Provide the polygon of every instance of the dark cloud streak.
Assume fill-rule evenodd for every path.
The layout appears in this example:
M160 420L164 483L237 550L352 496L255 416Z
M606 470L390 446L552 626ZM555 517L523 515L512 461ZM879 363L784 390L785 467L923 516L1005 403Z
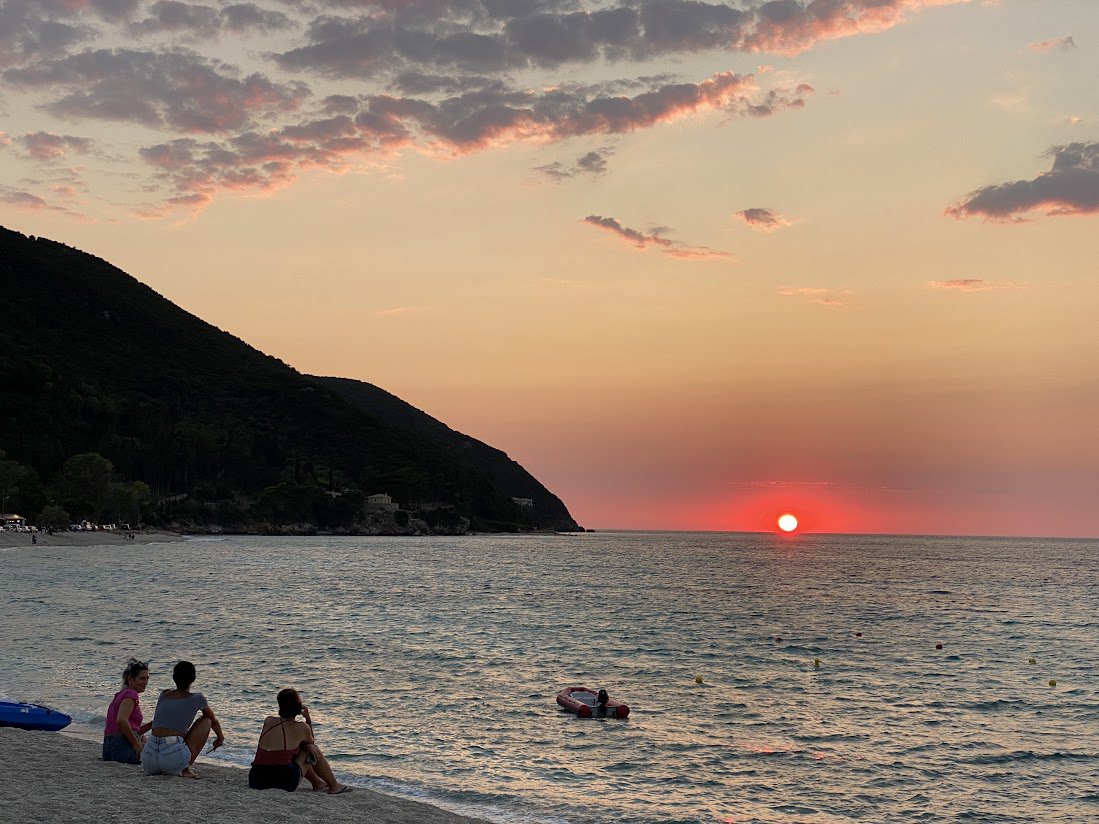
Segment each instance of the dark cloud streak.
M41 107L64 119L87 118L135 122L151 126L166 126L186 133L231 131L247 126L254 115L270 112L296 111L310 92L303 84L276 84L258 72L242 78L229 73L223 65L188 50L161 52L120 49L88 51L62 58L40 61L26 68L9 69L3 73L3 80L15 88L64 90L61 95Z
M60 135L42 131L34 133L28 133L22 139L27 155L36 160L55 160L70 152L85 154L91 150L93 143L90 139L69 135Z
M589 215L583 219L583 222L596 227L613 235L642 250L652 246L657 247L662 253L679 258L701 260L731 257L728 253L699 246L691 246L662 236L669 230L665 227L659 227L644 232L625 226L615 218L596 215Z
M965 198L947 208L946 214L959 219L982 215L986 220L996 222L1023 222L1028 212L1045 209L1048 216L1090 214L1099 213L1099 142L1079 142L1051 148L1046 154L1053 158L1052 169L1031 180L1022 180L984 187L969 193Z

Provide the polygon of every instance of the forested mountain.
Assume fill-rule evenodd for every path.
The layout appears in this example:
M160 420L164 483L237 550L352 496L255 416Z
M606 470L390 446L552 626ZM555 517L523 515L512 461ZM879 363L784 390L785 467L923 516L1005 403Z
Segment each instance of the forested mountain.
M217 528L236 531L378 531L378 517L366 514L365 495L387 493L403 507L386 522L400 531L426 523L437 531L579 528L562 502L504 453L455 431L377 387L356 381L306 376L190 314L107 262L54 241L24 236L0 227L0 280L5 298L0 326L0 447L7 460L29 471L2 490L10 510L21 506L32 519L46 505L63 505L72 517L87 517L111 503L81 492L65 462L81 454L98 453L113 463L115 484L142 482L148 487L146 520L198 530ZM534 507L517 505L512 498L531 498Z

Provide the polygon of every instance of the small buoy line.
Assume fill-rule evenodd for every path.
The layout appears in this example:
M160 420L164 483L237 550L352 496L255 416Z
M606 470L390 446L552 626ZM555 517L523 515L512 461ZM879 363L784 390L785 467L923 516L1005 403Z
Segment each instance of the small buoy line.
M813 669L818 671L821 667L821 660L818 656L813 659ZM774 635L774 643L784 643L784 638L780 635ZM935 650L940 651L944 649L943 642L937 642L934 646ZM1027 660L1028 665L1035 665L1037 662L1035 657L1029 657ZM1056 679L1049 679L1048 684L1049 687L1056 687L1057 683ZM855 631L854 637L859 638L863 638L863 632ZM697 684L703 684L703 679L700 674L695 680Z
M580 718L609 718L626 719L630 714L630 708L624 703L610 699L605 689L598 690L579 686L562 689L557 696L557 702L563 709L573 713ZM815 656L812 660L813 671L819 671L822 667L822 659ZM704 674L698 673L694 677L694 683L699 686L706 685ZM1050 678L1047 683L1050 688L1057 687L1057 680ZM942 651L945 647L941 641L934 644L935 650ZM1035 657L1029 657L1027 661L1028 665L1034 665L1038 662ZM783 637L775 634L773 642L784 643ZM860 631L854 633L855 637L862 638L864 633Z

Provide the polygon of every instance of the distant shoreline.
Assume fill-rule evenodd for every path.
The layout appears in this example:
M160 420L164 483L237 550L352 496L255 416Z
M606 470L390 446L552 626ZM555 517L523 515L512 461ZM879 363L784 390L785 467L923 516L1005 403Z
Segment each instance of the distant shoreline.
M121 530L107 531L57 531L52 534L42 531L36 533L14 532L0 530L0 548L75 547L88 547L126 545L140 545L181 542L194 538L226 538L249 537L276 538L367 538L390 537L419 537L410 535L370 534L299 533L192 532L186 533L155 529L126 532ZM498 536L503 535L523 536L572 535L586 534L582 532L564 532L540 529L516 533L468 532L456 537ZM135 535L133 539L127 538L128 533Z
M0 531L0 548L68 546L83 546L88 547L110 545L164 543L186 540L187 536L180 533L161 530L141 530L126 532L121 530L85 532L65 531L57 531L51 534L44 531L33 533L5 531ZM129 533L135 535L133 539L128 538Z

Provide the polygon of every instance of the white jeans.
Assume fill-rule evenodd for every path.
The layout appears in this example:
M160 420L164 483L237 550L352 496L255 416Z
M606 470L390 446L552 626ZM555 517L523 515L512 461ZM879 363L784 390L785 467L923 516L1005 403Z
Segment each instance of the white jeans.
M188 767L191 759L191 753L182 736L174 736L158 737L150 735L144 746L141 756L141 762L146 774L150 775L163 774L180 774L182 770Z

